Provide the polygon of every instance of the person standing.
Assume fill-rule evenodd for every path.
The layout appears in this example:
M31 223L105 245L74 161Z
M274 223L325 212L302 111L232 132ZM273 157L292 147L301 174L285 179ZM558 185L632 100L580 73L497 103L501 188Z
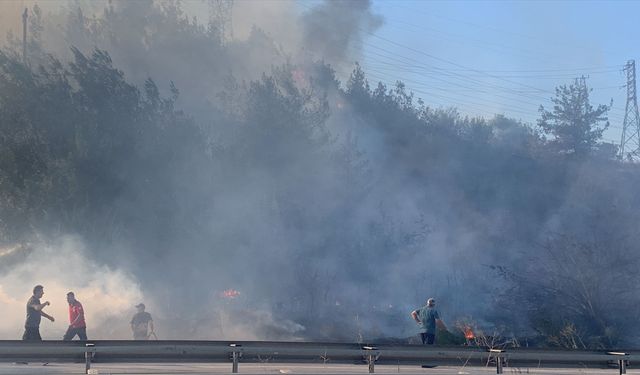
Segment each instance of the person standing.
M21 340L30 341L42 341L42 339L39 330L40 323L43 316L52 322L56 321L53 317L47 314L42 309L50 305L49 301L40 304L40 300L44 294L44 289L42 285L36 285L33 289L33 295L28 301L26 307L26 312L25 331Z
M145 311L145 305L141 303L136 305L137 313L135 314L130 322L134 340L148 340L151 335L154 334L154 327L152 318L150 314Z
M77 335L80 340L87 341L86 324L85 320L83 307L81 303L75 298L75 294L72 292L67 292L67 301L69 305L69 319L70 323L68 328L66 332L63 337L63 341L70 341Z
M428 298L426 305L411 312L412 318L417 322L420 327L420 335L422 343L426 345L435 345L436 327L446 330L444 323L440 318L438 311L435 308L435 300L432 298Z

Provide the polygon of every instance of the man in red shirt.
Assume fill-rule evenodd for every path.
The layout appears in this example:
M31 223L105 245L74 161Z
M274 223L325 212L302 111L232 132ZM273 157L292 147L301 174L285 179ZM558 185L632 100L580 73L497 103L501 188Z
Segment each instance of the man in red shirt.
M62 340L68 341L72 340L77 334L80 340L87 340L86 328L86 324L84 316L84 311L82 305L79 301L75 299L75 296L73 292L69 292L67 295L67 299L69 306L69 314L70 324L67 331L64 336Z

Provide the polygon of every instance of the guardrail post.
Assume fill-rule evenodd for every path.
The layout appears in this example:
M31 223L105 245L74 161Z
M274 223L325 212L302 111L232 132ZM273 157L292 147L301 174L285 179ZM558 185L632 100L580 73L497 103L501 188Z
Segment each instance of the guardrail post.
M89 349L94 347L94 343L86 343L85 346L86 347L85 354L85 374L90 374L91 364L92 355L92 351Z
M503 353L506 351L499 349L489 349L489 352L495 354L496 366L496 373L499 374L503 374Z
M364 346L363 349L367 352L366 356L368 367L368 372L370 373L374 373L375 371L375 362L378 356L378 354L379 353L373 352L378 349L376 347L368 346Z
M241 347L241 345L233 343L229 345L233 349L232 354L232 373L238 373L238 368L240 352L237 348Z
M618 359L618 363L619 373L621 375L626 374L626 365L628 353L620 352L607 352L607 354L617 356L622 356L622 358Z

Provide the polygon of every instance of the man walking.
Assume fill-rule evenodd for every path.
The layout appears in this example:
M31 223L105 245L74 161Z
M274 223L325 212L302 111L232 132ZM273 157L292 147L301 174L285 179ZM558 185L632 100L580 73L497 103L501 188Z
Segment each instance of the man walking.
M426 305L419 309L412 311L411 314L412 318L417 322L420 327L420 336L423 344L427 345L431 345L435 344L436 326L446 331L445 323L440 319L438 311L435 308L435 300L432 298L428 298Z
M133 317L130 323L133 334L134 340L148 340L151 335L154 334L154 327L152 318L150 314L145 311L145 305L142 303L136 305L137 313Z
M80 340L87 341L86 324L85 320L83 307L81 303L75 298L75 294L72 292L67 292L67 301L69 305L69 319L70 323L68 328L66 332L63 337L63 341L70 341L77 335Z
M36 285L33 289L33 295L28 301L26 307L26 314L25 331L21 340L30 341L42 341L42 339L39 330L39 326L41 322L41 317L43 316L52 322L56 321L53 317L47 314L43 310L43 308L50 305L49 301L40 304L40 298L42 298L44 294L44 290L42 285Z

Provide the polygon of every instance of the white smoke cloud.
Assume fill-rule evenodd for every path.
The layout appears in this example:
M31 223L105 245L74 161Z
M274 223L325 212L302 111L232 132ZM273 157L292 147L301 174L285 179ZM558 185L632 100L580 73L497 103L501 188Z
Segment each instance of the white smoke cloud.
M0 337L4 339L19 339L24 329L26 302L30 297L34 286L38 284L43 285L45 294L41 301L50 301L51 305L43 310L55 318L54 324L43 318L41 325L41 334L45 340L61 339L68 326L68 305L66 301L66 293L72 291L84 306L89 338L113 338L124 339L129 338L129 329L128 322L134 310L133 306L143 300L143 294L137 281L133 276L123 271L96 264L87 257L85 245L81 239L75 236L65 236L50 243L37 243L26 246L18 246L0 251L0 302L3 307L3 318L0 322ZM21 258L19 262L14 262L15 258Z

